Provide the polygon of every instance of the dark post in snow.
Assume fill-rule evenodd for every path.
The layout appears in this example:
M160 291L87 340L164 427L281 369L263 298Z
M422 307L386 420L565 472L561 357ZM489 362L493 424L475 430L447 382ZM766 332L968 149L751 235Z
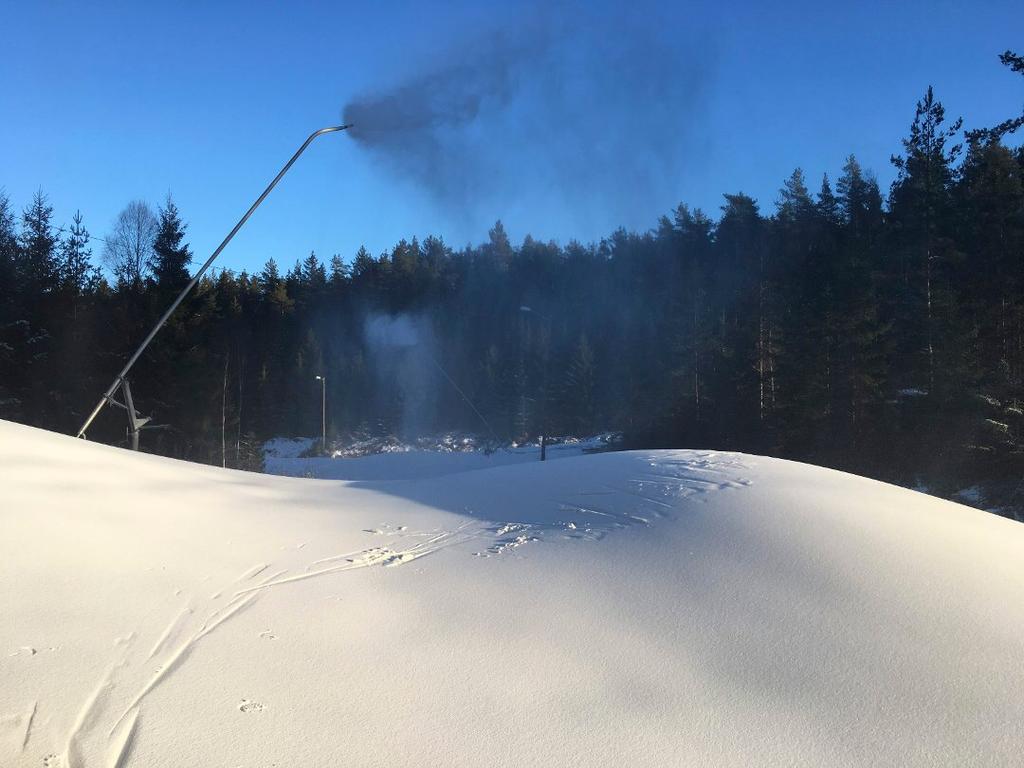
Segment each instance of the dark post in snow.
M86 438L86 431L99 413L108 402L116 402L112 398L119 387L124 387L126 375L169 318L205 273L210 266L308 146L320 135L346 130L352 124L322 128L312 133L299 148L206 261L172 303L145 338L113 381L93 410L78 431L75 437ZM132 419L132 412L128 412L133 433L133 448L137 450L138 444L138 432Z

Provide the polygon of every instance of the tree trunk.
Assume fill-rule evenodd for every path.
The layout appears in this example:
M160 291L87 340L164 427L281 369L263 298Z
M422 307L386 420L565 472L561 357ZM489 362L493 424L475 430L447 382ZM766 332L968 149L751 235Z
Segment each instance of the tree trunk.
M225 355L223 379L222 382L222 400L221 435L221 454L222 468L226 468L226 392L228 377L228 370L229 356Z

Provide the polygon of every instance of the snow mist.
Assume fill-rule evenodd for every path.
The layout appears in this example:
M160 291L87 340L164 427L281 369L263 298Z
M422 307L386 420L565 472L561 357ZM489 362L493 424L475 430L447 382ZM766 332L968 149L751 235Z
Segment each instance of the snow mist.
M425 318L408 314L392 315L370 314L363 321L363 335L378 382L378 390L388 396L397 389L400 399L399 429L403 438L418 437L434 415L438 385L433 350L435 343L432 328Z

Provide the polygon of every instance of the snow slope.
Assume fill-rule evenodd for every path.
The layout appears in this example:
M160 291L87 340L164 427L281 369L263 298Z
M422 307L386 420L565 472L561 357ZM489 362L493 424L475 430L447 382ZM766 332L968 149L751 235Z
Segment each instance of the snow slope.
M865 479L794 463L742 455L691 451L608 453L393 482L317 481L240 473L139 455L0 421L0 766L43 766L673 766L1020 765L1024 736L1024 524Z

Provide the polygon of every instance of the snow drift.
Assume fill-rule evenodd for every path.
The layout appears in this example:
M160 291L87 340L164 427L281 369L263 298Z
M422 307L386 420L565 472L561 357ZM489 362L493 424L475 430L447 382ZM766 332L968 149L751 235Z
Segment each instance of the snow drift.
M538 766L581 765L1014 765L1024 749L1024 525L859 477L788 462L735 454L689 451L608 453L399 481L314 481L234 472L139 455L0 421L0 766L246 766L353 765Z

